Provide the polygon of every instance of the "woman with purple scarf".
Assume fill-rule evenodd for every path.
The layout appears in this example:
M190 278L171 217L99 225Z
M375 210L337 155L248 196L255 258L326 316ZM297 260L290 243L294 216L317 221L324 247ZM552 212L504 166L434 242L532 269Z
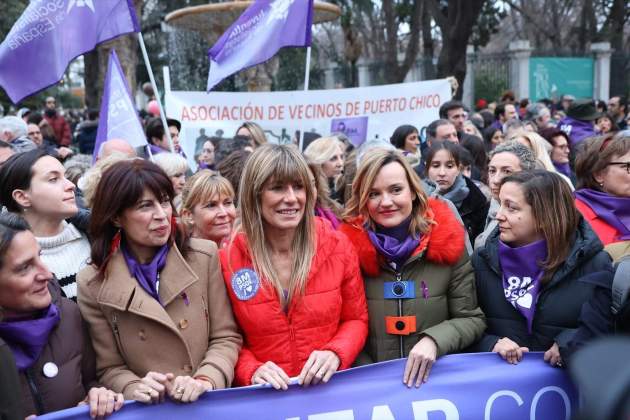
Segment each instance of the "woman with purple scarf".
M172 201L174 197L173 185L166 174L154 163L142 159L117 162L104 172L95 193L90 230L92 240L91 265L79 274L79 307L88 324L96 353L96 366L100 382L129 398L145 403L160 403L166 398L183 403L196 401L204 391L230 387L241 342L219 267L216 245L211 241L187 238L177 224Z
M575 196L575 203L578 209L589 223L615 261L626 255L630 255L630 134L627 130L615 135L611 134L586 140L576 159L575 167L578 180Z
M500 207L495 218L499 223L482 248L476 249L472 261L474 267L479 303L486 316L488 327L482 339L473 347L473 351L493 351L510 363L517 364L527 351L545 351L544 359L554 366L560 366L573 350L596 335L604 334L612 328L610 311L612 274L611 260L596 235L574 206L572 194L568 185L558 174L537 170L517 173L502 179L499 195Z
M368 302L369 320L369 333L366 345L357 359L357 364L366 364L407 357L405 369L402 373L403 381L408 387L419 386L428 380L432 365L437 358L445 354L460 352L481 337L485 326L483 314L479 308L474 291L473 274L468 255L465 250L465 229L445 202L440 199L427 197L415 172L402 154L396 150L374 149L361 162L352 189L352 196L347 205L347 220L339 229L350 239L358 253Z
M19 373L19 390L10 390L14 405L21 405L21 419L26 415L39 415L76 406L81 403L89 404L91 418L107 416L120 409L123 404L123 396L107 389L94 387L96 378L94 353L77 305L72 301L61 296L61 289L40 257L40 247L25 220L15 214L5 213L0 216L0 340L6 343L12 354L15 365ZM1 370L3 384L10 375L9 367L2 365ZM16 418L12 416L4 417L11 406L3 403L0 412L0 418Z

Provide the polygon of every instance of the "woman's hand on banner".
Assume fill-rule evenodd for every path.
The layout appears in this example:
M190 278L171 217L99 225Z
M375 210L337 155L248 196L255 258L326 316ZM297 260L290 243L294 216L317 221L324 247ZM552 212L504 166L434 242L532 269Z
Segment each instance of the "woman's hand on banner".
M300 374L298 377L298 383L303 386L315 385L320 382L327 383L335 372L336 372L340 364L340 359L334 352L326 350L324 351L318 351L316 350L311 353Z
M544 360L552 366L557 367L562 367L563 365L562 359L560 353L558 343L554 342L551 348L544 353Z
M284 371L284 370L271 361L268 361L258 368L254 373L251 379L251 384L269 384L278 390L287 390L290 382L290 378Z
M522 359L524 353L529 352L529 348L519 346L517 343L506 337L503 337L496 343L492 351L499 354L506 361L511 364L515 364L519 363Z
M202 393L211 388L212 386L210 382L198 380L188 376L177 376L168 388L169 397L176 402L187 403L196 401Z
M437 357L437 346L434 340L428 336L424 336L412 349L409 354L405 367L403 381L408 387L412 387L415 381L415 386L419 388L422 383L427 382L432 366Z
M98 388L94 387L89 390L89 391L84 401L83 401L78 405L89 404L90 410L89 414L92 419L102 419L121 409L124 403L124 396L120 394L103 387Z
M142 378L139 386L134 390L133 399L139 402L150 404L159 403L164 401L167 391L167 387L171 387L171 383L175 376L171 373L164 374L156 372L148 372L146 376Z

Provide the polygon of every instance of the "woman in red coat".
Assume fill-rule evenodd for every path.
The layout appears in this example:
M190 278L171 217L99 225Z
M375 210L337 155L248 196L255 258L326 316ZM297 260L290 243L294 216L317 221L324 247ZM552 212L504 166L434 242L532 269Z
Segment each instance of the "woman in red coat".
M306 162L297 149L290 146L265 145L256 149L246 164L241 181L239 196L241 223L228 247L221 251L221 265L236 319L242 330L244 342L236 367L234 384L241 385L270 383L275 389L287 389L292 377L298 377L297 382L304 386L328 381L337 370L350 367L365 343L368 317L363 283L356 254L347 238L313 215L316 195Z
M575 205L597 234L602 243L610 250L612 244L630 241L630 135L621 132L617 134L610 134L585 140L576 158L575 167L578 181L575 193Z

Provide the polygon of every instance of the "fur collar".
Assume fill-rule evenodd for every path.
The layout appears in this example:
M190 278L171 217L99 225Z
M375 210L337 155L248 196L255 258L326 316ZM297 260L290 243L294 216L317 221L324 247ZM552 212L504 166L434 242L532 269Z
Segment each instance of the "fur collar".
M426 256L427 260L437 264L448 265L454 264L458 261L465 249L465 234L463 226L456 218L449 206L443 201L430 197L428 201L429 207L424 217L434 221L429 230L422 238L420 243L412 255L416 255L426 250ZM362 216L341 225L339 230L345 234L353 244L358 254L363 273L369 276L376 276L380 273L383 262L382 257L378 255L365 230Z

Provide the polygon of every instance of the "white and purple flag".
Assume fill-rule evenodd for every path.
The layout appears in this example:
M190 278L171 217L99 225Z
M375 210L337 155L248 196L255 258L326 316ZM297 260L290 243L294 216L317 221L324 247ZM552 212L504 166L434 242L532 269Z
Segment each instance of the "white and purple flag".
M126 141L133 147L141 147L148 143L138 115L131 97L129 87L116 54L113 49L110 54L108 68L105 81L99 116L99 122L93 155L93 162L95 162L103 143L110 139L122 139Z
M69 63L76 57L92 50L97 44L131 32L139 32L140 28L131 0L32 0L0 46L0 84L15 104L23 98L57 83L62 77Z
M311 30L313 10L313 0L257 0L234 22L209 51L210 65L207 88L208 92L225 78L243 69L265 62L274 56L278 50L284 47L307 47L311 45Z

